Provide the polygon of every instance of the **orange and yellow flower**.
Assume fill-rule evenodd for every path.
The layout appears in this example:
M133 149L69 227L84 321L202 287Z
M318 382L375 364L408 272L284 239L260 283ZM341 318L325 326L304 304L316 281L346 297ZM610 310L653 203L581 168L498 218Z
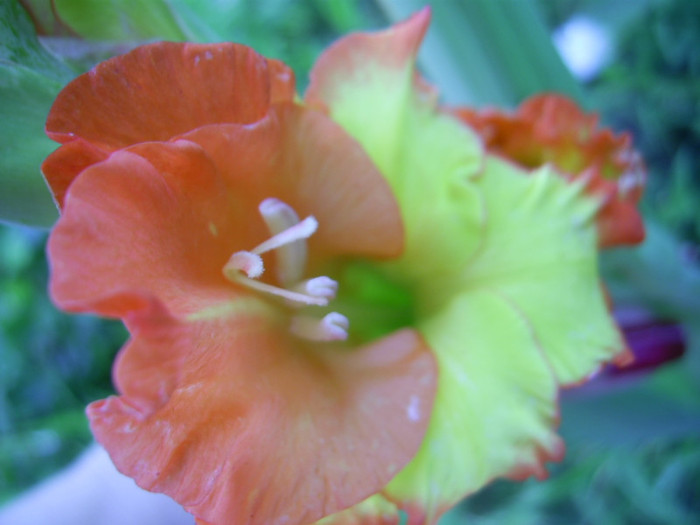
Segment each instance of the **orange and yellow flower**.
M296 99L292 72L240 45L152 44L108 61L68 85L52 108L46 131L62 145L42 166L63 213L49 242L52 297L61 308L123 319L132 336L116 362L114 377L119 395L89 405L92 430L119 469L145 488L171 495L203 524L394 524L404 510L411 524L435 523L448 508L495 477L545 476L544 461L560 459L564 447L557 434L557 387L577 383L625 348L598 285L596 220L606 200L577 178L565 177L549 165L531 172L492 153L468 125L437 104L436 94L416 76L415 55L430 20L427 9L383 33L349 35L327 50L316 65L304 100Z

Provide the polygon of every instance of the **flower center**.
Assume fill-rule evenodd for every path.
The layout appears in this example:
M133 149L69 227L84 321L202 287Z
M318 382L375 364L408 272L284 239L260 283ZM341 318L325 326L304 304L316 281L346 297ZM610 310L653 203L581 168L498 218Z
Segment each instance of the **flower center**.
M271 237L249 251L238 251L233 254L223 268L223 274L230 281L267 295L282 298L291 308L302 308L306 306L327 306L336 295L338 283L325 275L303 280L307 256L307 247L306 240L318 229L318 222L312 215L301 220L293 208L278 199L267 198L259 206L259 211L269 230ZM347 340L349 320L338 312L331 312L321 318L301 313L293 314L290 324L290 331L301 338L316 341ZM262 255L271 251L275 253L277 261L277 279L281 286L275 286L258 280L265 270Z

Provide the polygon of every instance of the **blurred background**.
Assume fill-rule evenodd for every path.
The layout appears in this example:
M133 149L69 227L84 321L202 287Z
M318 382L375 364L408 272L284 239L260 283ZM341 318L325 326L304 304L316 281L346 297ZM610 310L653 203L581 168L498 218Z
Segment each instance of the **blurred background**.
M564 463L552 466L549 481L496 482L451 512L444 523L513 524L691 524L700 522L700 1L684 0L434 0L432 25L421 58L421 68L450 104L514 106L536 91L554 90L568 94L614 129L631 131L650 172L642 208L648 225L648 240L639 248L610 250L603 255L602 266L628 340L639 358L632 370L605 370L589 385L562 394L562 432L569 449ZM120 323L59 313L47 297L46 229L0 222L0 505L69 463L92 441L83 411L87 403L113 393L109 366L127 336ZM48 74L57 87L102 59L149 40L235 41L250 45L263 54L284 60L296 71L300 93L305 88L308 71L323 48L348 31L382 28L420 8L426 0L133 0L98 2L79 0L1 0L0 21L6 27L0 44L8 46L7 27L24 27L23 5L44 46L63 59L59 72ZM19 209L9 219L44 227L52 222L51 211L40 219ZM26 133L37 133L55 92L46 95ZM0 168L7 170L9 126L1 126ZM0 205L17 197L3 188ZM8 111L8 97L0 105L0 116Z

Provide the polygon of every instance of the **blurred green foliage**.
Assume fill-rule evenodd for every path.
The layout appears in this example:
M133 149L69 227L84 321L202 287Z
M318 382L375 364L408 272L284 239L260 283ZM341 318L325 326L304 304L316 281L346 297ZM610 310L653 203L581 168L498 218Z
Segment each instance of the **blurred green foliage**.
M587 450L583 447L570 448L565 461L551 469L551 477L546 481L531 480L521 483L502 481L496 482L465 502L459 510L446 517L444 525L471 523L482 525L559 525L564 524L639 525L693 525L700 514L700 484L697 479L700 468L700 439L686 439L672 442L656 442L633 448L617 448L610 450Z
M566 402L563 412L564 432L569 448L566 462L553 468L548 482L496 482L447 515L445 525L467 523L496 524L691 524L700 513L700 439L695 425L679 426L672 432L664 432L672 424L655 425L653 408L679 420L664 403L652 408L649 395L663 391L664 402L679 401L683 418L698 413L693 386L679 388L677 371L683 364L638 382L622 400L603 394L587 403ZM113 358L127 335L119 323L82 316L67 316L54 309L46 295L47 269L44 253L45 234L33 230L0 226L0 502L67 464L91 439L84 415L85 404L112 392L109 371ZM588 89L605 120L619 129L631 129L650 166L651 178L644 210L672 229L692 247L700 241L699 109L700 105L700 4L692 0L622 2L626 11L616 19L619 48L616 60ZM296 70L301 91L315 57L336 37L351 30L381 27L387 23L377 3L367 0L264 0L216 1L172 0L166 4L173 10L175 30L203 41L231 40L251 45L264 54L285 60ZM696 262L690 255L685 261L667 255L678 248L676 242L659 234L647 249L613 267L612 273L623 281L621 298L633 284L630 300L668 305L667 314L680 319L680 309L686 311L688 327L698 324L692 292L698 285ZM48 40L52 47L69 56L76 70L87 70L98 58L124 50L140 35L126 32L122 42L97 43L71 39ZM553 28L577 12L604 18L614 3L598 0L538 1ZM629 260L637 261L638 273L630 277ZM634 421L646 412L650 414L639 427Z
M53 144L42 132L46 115L53 100L64 84L73 77L73 73L64 63L48 52L39 42L33 32L32 24L21 7L14 1L0 3L0 123L0 186L0 217L33 225L48 226L58 217L37 167L37 157L41 158L52 152Z
M617 58L592 87L597 107L601 108L608 122L620 129L631 129L649 167L650 175L645 201L645 212L667 226L681 238L697 246L700 238L700 2L675 0L655 5L641 14L636 22L621 32Z
M87 403L112 393L109 368L117 350L125 338L125 331L119 322L101 320L87 316L68 316L56 310L47 297L47 268L44 250L46 234L35 230L0 225L0 501L27 487L66 464L92 440L83 410Z

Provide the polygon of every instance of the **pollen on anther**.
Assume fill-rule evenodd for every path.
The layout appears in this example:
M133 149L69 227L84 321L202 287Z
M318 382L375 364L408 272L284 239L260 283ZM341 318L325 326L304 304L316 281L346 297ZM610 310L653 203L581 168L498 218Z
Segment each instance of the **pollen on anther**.
M246 251L240 251L235 253L230 257L223 270L226 276L234 277L239 272L244 272L249 278L254 279L262 275L264 271L264 264L261 257L259 255Z
M301 282L293 288L296 291L316 297L323 297L330 300L335 298L338 288L338 282L326 276L319 276Z

